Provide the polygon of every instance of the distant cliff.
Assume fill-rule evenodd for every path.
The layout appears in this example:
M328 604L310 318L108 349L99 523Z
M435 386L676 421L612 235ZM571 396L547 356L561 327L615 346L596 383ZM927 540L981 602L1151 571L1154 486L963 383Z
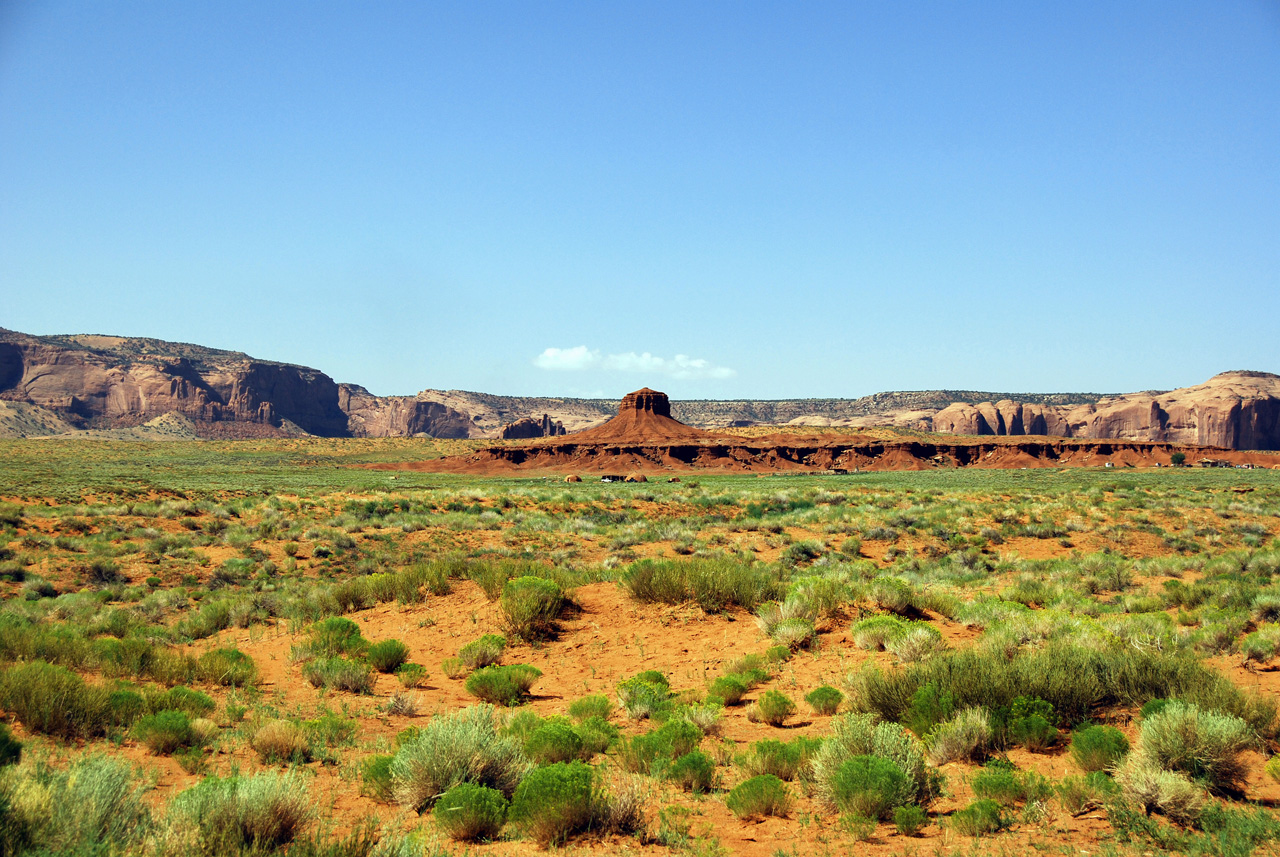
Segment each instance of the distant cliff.
M251 437L301 433L334 436L347 434L347 415L339 408L337 384L324 373L304 367L255 359L244 354L158 340L101 336L59 336L37 337L0 329L0 399L42 407L78 429L128 428L173 411L189 418L203 437Z
M151 339L91 335L35 336L0 329L0 437L40 436L74 431L134 428L171 412L184 416L200 438L238 438L307 434L331 437L433 436L451 438L502 437L522 437L572 433L600 425L617 413L617 400L502 396L462 391L426 389L414 396L375 396L356 384L339 384L319 370L253 358L241 353ZM1031 435L1168 442L1249 450L1280 449L1280 375L1235 370L1182 390L1125 394L1014 394L948 390L880 393L856 399L735 400L687 400L670 402L672 418L702 429L765 425L868 427L885 426L960 435Z

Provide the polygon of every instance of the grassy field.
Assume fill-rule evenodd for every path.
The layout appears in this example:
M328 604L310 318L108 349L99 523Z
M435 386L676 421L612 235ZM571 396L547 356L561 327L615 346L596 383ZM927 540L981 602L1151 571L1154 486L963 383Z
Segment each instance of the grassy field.
M427 459L472 449L475 442L391 439L173 443L0 441L0 854L520 854L545 850L700 854L1177 853L1238 855L1280 852L1277 692L1280 688L1280 472L1255 470L972 470L789 477L699 476L633 485L365 470L361 465Z

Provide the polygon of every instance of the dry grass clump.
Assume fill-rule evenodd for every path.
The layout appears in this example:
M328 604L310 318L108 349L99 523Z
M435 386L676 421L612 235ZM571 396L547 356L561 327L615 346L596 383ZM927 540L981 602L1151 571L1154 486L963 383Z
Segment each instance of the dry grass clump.
M926 735L924 741L928 749L928 756L931 763L939 766L951 761L977 759L985 755L991 744L993 732L989 714L985 708L971 707L961 711L949 720L937 726Z
M310 743L304 730L299 724L288 720L271 720L259 727L250 741L251 746L265 764L279 764L302 763L310 760L311 754Z

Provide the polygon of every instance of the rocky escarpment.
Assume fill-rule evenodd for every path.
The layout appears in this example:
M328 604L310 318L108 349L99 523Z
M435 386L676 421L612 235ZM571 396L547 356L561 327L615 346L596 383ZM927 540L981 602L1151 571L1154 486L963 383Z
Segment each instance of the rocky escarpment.
M342 383L339 387L339 406L347 413L349 434L356 437L380 437L427 436L443 438L467 438L481 436L481 431L468 415L440 402L418 396L374 396L361 386Z
M526 417L502 427L499 437L504 440L521 439L532 439L546 437L554 437L566 434L566 429L562 422L552 420L550 416L544 413L541 419Z
M79 429L106 429L132 427L168 413L179 413L190 419L202 435L232 437L306 433L329 436L346 435L348 419L338 405L338 385L324 373L303 367L255 359L243 354L157 340L91 336L35 337L0 329L0 399L39 406Z
M1258 372L1236 371L1219 374L1203 384L1162 393L1139 393L1100 398L1096 403L1073 405L1026 404L1012 401L951 404L932 417L932 428L936 432L971 435L1043 435L1099 439L1129 439L1248 450L1280 449L1280 376Z

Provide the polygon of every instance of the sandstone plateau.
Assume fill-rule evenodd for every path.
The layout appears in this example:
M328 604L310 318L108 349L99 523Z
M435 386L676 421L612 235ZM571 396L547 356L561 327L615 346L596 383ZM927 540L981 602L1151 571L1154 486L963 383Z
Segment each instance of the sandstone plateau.
M645 388L623 397L617 415L601 426L563 437L483 448L472 453L423 462L377 465L372 468L493 475L519 472L616 474L625 471L642 478L643 474L695 470L768 473L791 472L843 473L866 470L915 470L961 467L992 468L1169 466L1176 451L1191 460L1206 459L1230 465L1280 467L1280 454L1236 451L1207 446L1188 446L1171 442L1003 438L985 442L976 438L948 440L888 440L856 435L804 437L792 434L750 438L708 432L673 420L667 395Z
M34 336L0 329L0 437L74 436L81 431L135 428L166 414L182 415L198 437L251 437L307 434L331 437L555 438L601 427L615 416L618 400L502 396L464 391L427 389L413 396L376 396L357 384L339 384L322 372L306 367L257 359L241 353L157 340L94 335ZM953 390L879 393L857 399L737 400L691 400L666 403L664 416L682 428L715 429L752 426L818 426L856 429L884 427L967 436L1046 437L1145 441L1247 450L1280 449L1280 375L1233 370L1201 384L1172 391L1117 395L989 393Z

